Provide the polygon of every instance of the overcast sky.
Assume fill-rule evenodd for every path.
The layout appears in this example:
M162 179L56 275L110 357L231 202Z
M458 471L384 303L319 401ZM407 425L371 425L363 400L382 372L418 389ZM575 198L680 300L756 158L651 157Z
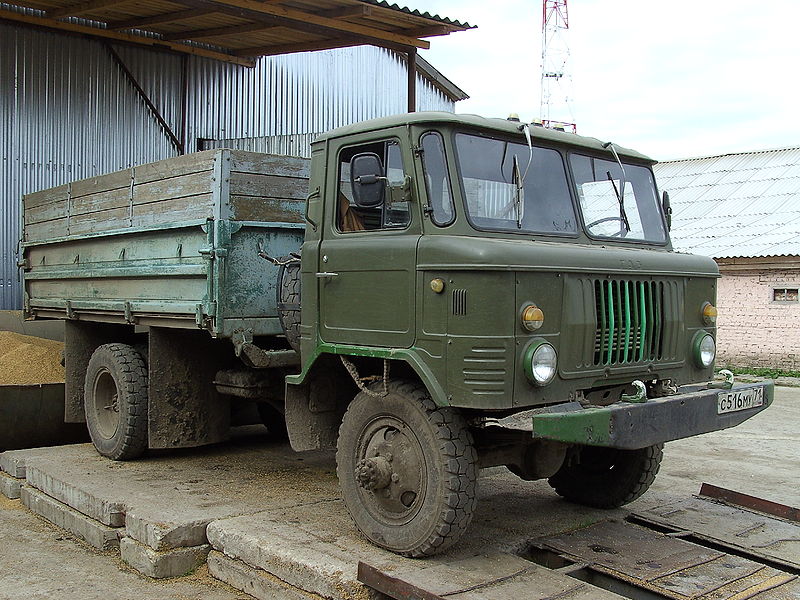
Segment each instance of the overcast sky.
M800 145L800 3L796 0L773 0L761 3L731 0L699 0L692 3L660 0L569 0L569 70L572 76L572 111L579 133L631 147L660 160L786 147ZM407 0L403 5L478 25L478 29L430 39L432 48L420 54L472 97L456 104L457 112L503 117L514 111L527 121L539 118L541 62L541 0Z

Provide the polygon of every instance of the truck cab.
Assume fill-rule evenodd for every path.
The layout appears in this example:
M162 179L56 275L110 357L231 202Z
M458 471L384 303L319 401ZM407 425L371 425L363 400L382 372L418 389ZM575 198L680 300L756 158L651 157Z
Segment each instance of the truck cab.
M664 442L737 424L771 403L771 386L746 386L735 393L707 388L714 375L717 266L712 259L673 252L669 240L670 211L668 195L659 196L648 156L609 143L514 121L441 113L419 113L366 122L333 131L314 142L305 241L302 247L301 373L287 378L287 421L293 446L303 449L337 444L339 475L346 504L362 532L373 542L404 554L425 556L449 546L474 503L475 468L503 464L525 479L545 478L567 499L594 506L619 506L643 494L656 474ZM328 380L330 411L319 411L320 376L338 366L337 356L361 392L353 399L334 398L346 383ZM725 411L721 404L738 400L741 410ZM436 516L455 513L456 525ZM318 432L338 428L338 435L320 436ZM464 466L456 474L447 469L452 463Z

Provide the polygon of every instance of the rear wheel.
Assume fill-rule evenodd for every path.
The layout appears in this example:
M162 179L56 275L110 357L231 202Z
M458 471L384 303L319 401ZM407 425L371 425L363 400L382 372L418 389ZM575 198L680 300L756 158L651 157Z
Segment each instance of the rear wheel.
M147 368L141 354L127 344L112 343L98 347L91 357L87 369L84 392L84 403L87 427L94 446L100 454L115 460L128 460L140 456L147 447L147 407L148 379Z
M436 406L421 384L405 381L393 381L388 384L388 395L376 398L364 392L358 394L348 408L340 427L337 451L337 472L345 505L362 534L375 544L400 554L417 557L435 554L449 547L457 541L470 523L476 502L477 457L470 432L463 418L455 409ZM383 388L380 384L373 387L376 392Z
M663 444L657 444L652 446L635 450L623 450L611 448L584 446L580 447L577 456L567 461L557 473L547 480L559 495L572 502L598 508L615 508L631 502L644 494L653 482L659 470L663 454Z

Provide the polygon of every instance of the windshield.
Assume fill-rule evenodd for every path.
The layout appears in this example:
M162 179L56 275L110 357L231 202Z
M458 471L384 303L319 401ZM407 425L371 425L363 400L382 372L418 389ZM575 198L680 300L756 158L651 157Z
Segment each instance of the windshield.
M469 220L477 229L522 231L526 232L570 234L577 231L577 222L570 196L564 164L559 153L551 149L534 148L532 157L527 143L518 143L466 134L456 134L456 144L461 180ZM521 189L518 194L514 173L515 161L522 179L519 183Z
M664 227L655 186L651 171L645 167L624 163L624 177L619 165L613 157L608 160L571 153L570 161L576 182L579 202L587 232L591 236L641 242L664 243L666 239ZM623 194L622 185L623 179L625 183Z

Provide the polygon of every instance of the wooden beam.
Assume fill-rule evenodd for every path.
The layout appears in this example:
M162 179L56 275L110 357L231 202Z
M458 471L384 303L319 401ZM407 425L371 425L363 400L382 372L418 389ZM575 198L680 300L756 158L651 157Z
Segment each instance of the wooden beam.
M188 40L205 39L213 37L217 37L275 29L283 26L265 22L257 15L247 15L237 10L235 15L244 18L253 18L257 22L246 24L193 30L164 34L161 39L170 40ZM372 15L372 7L365 5L316 12L314 14L330 18L344 18L356 16L361 17ZM228 9L223 9L219 11L228 13Z
M91 12L97 10L123 4L128 4L134 0L92 0L64 7L51 9L46 11L48 17L54 19L69 17Z
M382 46L388 43L407 48L412 47L427 49L431 46L429 42L398 33L386 31L355 23L323 17L278 5L267 4L260 0L210 0L216 5L236 7L259 13L268 16L278 24L282 24L289 28L316 33L320 35L336 38L347 36L364 42Z
M322 50L355 46L361 44L357 40L341 38L337 40L333 40L299 43L270 45L240 49L233 51L235 55L245 57L271 56L302 52Z
M404 31L404 34L415 37L428 37L448 35L454 31L459 31L446 25L432 25L434 26L423 27Z
M265 31L279 27L258 22L235 26L234 26L227 26L203 29L189 30L175 33L163 34L161 38L168 41L177 40L193 40L247 33L258 31Z
M70 33L86 35L160 49L168 50L238 64L242 66L252 67L256 64L254 60L220 52L173 42L163 41L158 39L113 31L82 25L0 9L0 19L8 20Z
M138 17L119 21L107 22L107 28L111 30L118 30L147 27L152 25L168 23L184 20L217 12L216 8L212 7L210 8L194 8L148 16Z

